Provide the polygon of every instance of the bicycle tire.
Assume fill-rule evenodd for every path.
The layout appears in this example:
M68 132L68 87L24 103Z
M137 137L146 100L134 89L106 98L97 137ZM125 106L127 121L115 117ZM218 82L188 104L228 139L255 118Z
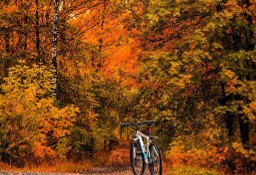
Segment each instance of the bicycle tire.
M140 147L137 142L133 142L131 143L130 154L130 161L133 173L135 174L133 175L143 175L145 171L145 163L142 152L140 148Z
M157 144L153 142L149 146L150 155L150 159L151 163L149 165L150 174L153 175L162 175L162 159L161 152Z

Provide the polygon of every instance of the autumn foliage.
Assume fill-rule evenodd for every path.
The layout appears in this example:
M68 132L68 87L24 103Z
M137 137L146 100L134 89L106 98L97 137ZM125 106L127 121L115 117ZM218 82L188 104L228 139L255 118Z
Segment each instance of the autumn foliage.
M46 161L51 162L65 161L78 162L96 159L100 152L106 152L106 165L113 164L119 165L117 160L124 159L116 146L120 140L119 121L135 121L154 118L158 123L153 130L160 137L159 142L167 166L182 164L220 169L229 173L255 171L256 159L256 48L255 19L256 3L252 0L160 0L129 0L125 1L113 0L42 0L5 0L0 2L0 151L0 158L2 162L18 166L33 164L39 165ZM57 42L53 42L53 26L57 27ZM52 60L54 47L56 46L56 62ZM126 134L130 134L132 130L128 130ZM58 21L54 20L57 13Z
M1 106L0 115L1 113L1 148L0 150L2 159L8 161L12 164L23 165L32 161L39 163L42 161L54 159L58 157L64 156L67 148L63 139L66 134L70 133L69 128L71 127L74 120L75 113L79 110L71 105L61 109L55 107L52 99L49 95L51 74L44 65L39 67L35 65L31 67L25 66L23 61L16 66L9 69L9 76L4 79L5 83L2 84L3 95L0 96Z

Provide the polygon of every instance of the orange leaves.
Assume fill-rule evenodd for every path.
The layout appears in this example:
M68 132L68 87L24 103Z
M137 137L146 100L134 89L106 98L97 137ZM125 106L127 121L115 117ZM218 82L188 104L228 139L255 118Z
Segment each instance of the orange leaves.
M113 150L112 150L108 158L107 165L108 166L126 166L130 165L130 162L126 160L129 160L129 149L125 148L118 148Z
M206 167L211 166L209 167L217 166L223 162L226 158L227 150L228 152L228 147L223 148L219 147L213 143L211 143L213 139L206 138L208 137L203 134L200 134L196 135L191 135L184 140L178 140L182 138L176 138L176 140L172 143L169 151L167 151L166 156L169 161L174 165L186 165L195 166Z
M10 13L17 12L18 8L18 6L16 5L10 5L5 7L1 10L6 13Z
M241 13L243 10L241 6L240 6L238 1L230 0L229 0L225 5L226 8L234 13Z
M54 158L56 155L55 151L51 149L52 148L46 146L41 143L43 142L34 142L32 150L36 159L39 160L43 160L47 157L49 157Z
M39 106L41 106L40 110L40 114L38 115L42 120L42 121L39 128L42 128L38 131L46 135L50 134L53 138L58 139L70 133L69 128L73 125L74 119L74 117L78 111L78 109L73 106L68 106L64 108L60 109L57 109L59 108L53 106L53 101L50 99L43 99L39 102Z
M114 68L115 68L123 70L126 72L133 73L136 71L137 66L137 62L136 58L139 51L138 47L137 49L135 41L130 41L130 42L126 44L122 44L112 50L110 50L108 51L113 53L111 54L110 54L107 63L106 61L107 66L105 71L110 72L114 71L113 67Z

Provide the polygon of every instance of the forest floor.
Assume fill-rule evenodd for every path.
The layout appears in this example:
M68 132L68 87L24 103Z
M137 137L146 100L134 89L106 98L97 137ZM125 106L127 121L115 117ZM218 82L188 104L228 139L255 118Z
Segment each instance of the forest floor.
M129 167L118 168L114 169L108 168L104 167L106 168L94 168L89 170L83 171L85 172L73 173L67 173L49 172L37 172L19 171L14 171L10 170L6 171L1 171L0 169L0 175L131 175L133 174L131 168ZM149 171L147 169L144 175L150 175ZM168 175L164 173L163 173L163 175Z
M4 169L0 167L0 175L131 175L133 174L130 166L116 167L107 167L105 166L82 169L80 169L78 165L78 167L72 167L75 168L79 168L77 169L72 169L69 165L69 167L56 166L55 169L49 168L51 169L47 168L40 167L40 169ZM218 171L201 168L197 167L193 167L185 166L181 165L181 166L166 167L165 165L162 175L224 175L225 173L218 172ZM150 175L149 170L148 168L147 168L144 175ZM256 175L254 174L249 174L252 175Z

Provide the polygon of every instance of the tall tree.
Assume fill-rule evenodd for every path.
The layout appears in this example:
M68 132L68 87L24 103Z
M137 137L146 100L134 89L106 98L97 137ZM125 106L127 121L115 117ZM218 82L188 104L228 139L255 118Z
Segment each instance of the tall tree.
M54 15L53 32L52 49L52 58L53 74L52 83L53 85L52 90L52 94L55 100L57 100L57 79L58 75L57 58L57 42L58 30L59 14L59 10L60 0L55 0L54 11Z
M41 55L40 40L40 25L39 10L39 1L37 0L35 0L36 7L35 18L36 22L35 20L35 26L36 40L36 44L37 56L37 60L40 64L42 61Z

